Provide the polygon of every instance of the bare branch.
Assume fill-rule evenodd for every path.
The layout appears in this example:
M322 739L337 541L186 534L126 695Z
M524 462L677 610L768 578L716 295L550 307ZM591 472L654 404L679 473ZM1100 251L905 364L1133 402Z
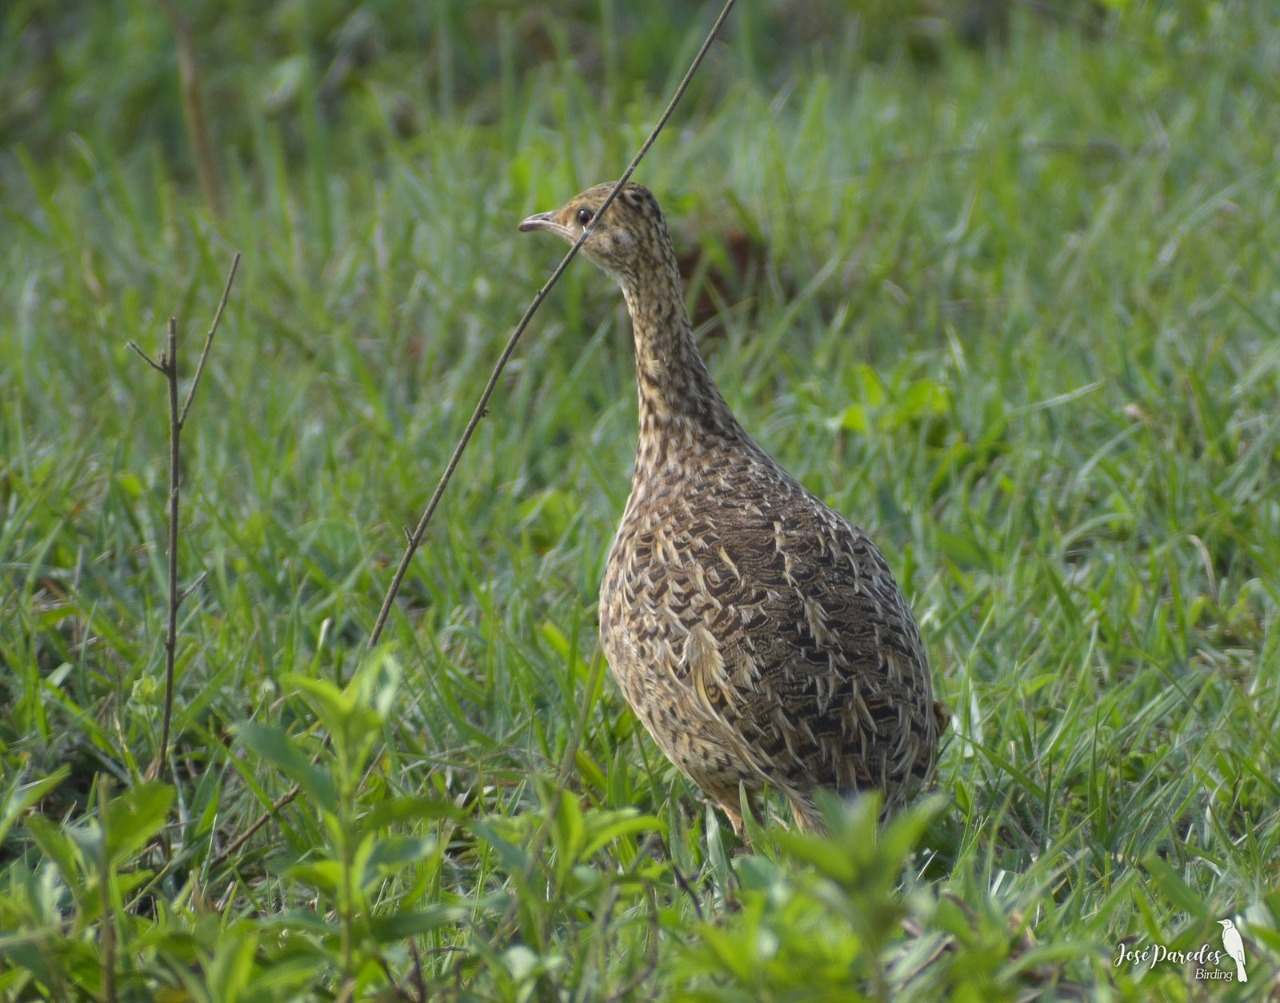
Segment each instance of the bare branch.
M164 365L154 359L149 355L135 342L131 340L126 345L132 350L148 364L154 369L163 375L166 371Z
M167 561L168 569L168 612L165 642L165 686L162 723L161 740L157 754L148 772L152 776L158 776L168 758L176 660L177 624L180 599L178 592L178 560L180 489L180 448L181 426L178 409L178 382L177 327L176 318L170 316L167 326L164 373L168 392L170 444L169 454L170 478Z
M275 800L269 810L260 816L244 831L215 856L211 863L211 867L217 867L239 852L249 840L268 820L300 795L301 791L300 786L294 785L284 794Z
M179 406L178 330L176 318L170 317L167 322L165 346L157 362L134 342L128 342L130 348L166 379L169 419L169 481L167 555L167 625L164 643L165 655L165 685L160 743L155 757L146 772L149 779L160 775L168 759L174 695L178 618L180 605L205 578L204 572L185 590L178 591L178 547L180 535L179 517L181 490L180 462L181 434L212 344L226 306L240 258L238 251L234 256L225 286L202 350L194 377L184 403Z
M237 250L234 255L219 303L199 357L195 373L180 415L179 424L184 425L204 369L211 346L220 324L238 268L241 256Z

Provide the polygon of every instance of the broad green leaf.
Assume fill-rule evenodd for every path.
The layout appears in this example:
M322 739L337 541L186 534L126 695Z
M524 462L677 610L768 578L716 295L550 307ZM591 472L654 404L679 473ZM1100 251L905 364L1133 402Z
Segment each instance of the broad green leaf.
M314 860L301 862L291 865L284 872L287 878L307 884L328 895L335 896L342 888L342 865L336 860Z
M297 689L305 694L316 709L325 723L331 727L341 721L345 721L357 708L357 700L350 688L343 690L327 680L308 677L295 674L287 674L281 679L282 684Z
M425 934L441 928L465 922L468 916L468 910L461 907L437 905L424 909L390 914L373 918L368 925L377 942L382 944L402 941L406 938Z
M213 956L204 966L212 997L220 1003L237 1003L244 991L250 986L254 972L254 957L258 943L257 938L244 933L229 931L227 936L221 939Z
M372 744L381 737L383 720L372 706L363 699L360 692L361 680L359 676L343 691L325 680L289 675L284 680L305 694L340 753L352 770L362 770Z
M587 835L581 854L582 859L588 859L612 841L634 833L645 832L660 832L664 829L661 821L654 816L641 814L634 809L623 809L615 811L605 811L590 813L586 816L585 823Z
M1165 860L1155 854L1150 854L1143 862L1143 866L1151 875L1155 882L1174 905L1198 919L1202 919L1208 914L1205 902Z
M152 780L124 790L111 798L107 810L106 828L108 859L114 864L122 862L144 846L165 824L175 796L173 786Z
M446 818L458 819L464 817L464 813L450 800L425 796L405 795L380 801L359 819L360 829L364 832L375 832L397 823Z
M843 885L851 884L858 872L854 862L844 848L833 840L806 833L783 830L773 834L778 846L792 859L802 861L816 868L819 872Z
M510 841L500 834L496 826L490 822L481 820L470 823L469 828L478 837L482 839L496 850L504 868L509 873L519 873L525 866L528 859L526 850Z
M25 820L24 827L45 857L55 865L63 881L77 897L81 894L84 880L84 859L78 846L68 836L64 830L41 815L32 815Z
M46 777L24 784L20 783L22 773L15 773L6 791L0 797L0 844L21 815L36 804L63 781L71 769L66 765L62 765Z
M604 791L604 772L583 748L580 748L573 753L573 762L577 767L577 771L585 784L596 791Z
M910 805L895 815L881 830L879 839L881 856L887 860L901 864L920 844L931 824L947 810L949 803L946 798L939 796L919 801Z
M277 914L263 917L259 922L260 928L266 931L279 931L281 936L290 933L304 935L298 939L310 944L318 937L336 935L339 930L338 923L311 909L288 909Z
M421 861L436 851L438 844L434 837L418 838L394 836L376 840L364 863L366 870L365 882L381 880L402 868Z
M562 859L562 864L567 860L571 862L577 860L583 844L584 834L583 813L572 791L565 791L559 796L556 815L552 829L553 842Z
M280 728L255 722L241 722L234 729L246 746L274 765L298 785L302 792L322 810L331 814L337 814L339 804L336 785L330 773L310 760L298 741Z

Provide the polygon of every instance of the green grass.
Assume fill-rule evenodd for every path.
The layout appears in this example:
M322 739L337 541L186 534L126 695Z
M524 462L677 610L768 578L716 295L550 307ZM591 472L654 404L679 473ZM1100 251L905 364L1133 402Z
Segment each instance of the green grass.
M539 32L507 4L438 5L415 21L373 4L355 28L339 4L239 6L236 18L195 7L226 207L215 220L195 185L168 33L124 0L59 20L17 5L1 31L0 284L0 1000L390 998L484 1000L773 1000L1086 998L1245 999L1276 991L1280 941L1280 314L1277 281L1280 20L1267 4L1131 3L1096 30L1015 10L1003 42L970 50L944 34L924 60L913 23L812 3L816 22L748 3L638 177L664 200L680 243L723 263L725 233L742 229L764 248L703 340L711 367L737 413L787 467L879 539L916 607L941 694L954 713L932 795L880 833L871 804L832 808L832 838L814 841L766 821L746 855L637 725L608 676L595 639L595 598L605 551L624 502L635 427L629 333L616 290L587 264L575 264L528 331L413 566L380 651L363 650L392 568L507 334L559 253L514 231L518 219L622 170L710 22L710 9L660 24L612 3L580 4ZM171 777L143 779L158 748L163 695L167 454L163 383L125 344L156 350L169 314L179 317L187 377L235 249L244 260L184 437L181 581L196 586L181 612ZM1193 979L1195 964L1115 962L1118 948L1216 949L1224 916L1244 929L1251 989ZM349 42L360 55L335 90L324 79ZM41 30L66 40L56 61L29 55Z

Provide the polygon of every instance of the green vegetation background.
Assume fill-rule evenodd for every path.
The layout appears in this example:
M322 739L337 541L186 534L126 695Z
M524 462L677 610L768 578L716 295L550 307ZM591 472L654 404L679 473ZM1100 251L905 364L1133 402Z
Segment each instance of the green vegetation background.
M138 0L7 4L0 16L0 999L786 999L1241 998L1274 991L1280 944L1280 457L1278 261L1280 7L1257 2L1136 2L1119 5L744 3L638 177L662 198L687 258L709 364L742 419L799 478L878 537L915 605L952 724L932 798L878 835L871 805L834 811L831 840L805 839L765 820L745 855L638 728L600 663L593 607L603 556L625 497L635 420L627 323L607 279L576 263L523 340L410 574L381 652L362 651L391 569L507 334L561 250L514 233L517 220L619 172L647 132L715 14L709 4L197 2L180 7L196 60L194 104L185 103L175 17ZM166 317L178 317L186 377L235 250L244 259L184 437L180 628L174 746L163 779L151 779L163 699L167 443L163 382L125 344L158 350ZM1120 949L1217 950L1224 916L1244 930L1250 986L1197 978L1230 965L1121 957ZM209 147L192 139L191 108L204 111Z

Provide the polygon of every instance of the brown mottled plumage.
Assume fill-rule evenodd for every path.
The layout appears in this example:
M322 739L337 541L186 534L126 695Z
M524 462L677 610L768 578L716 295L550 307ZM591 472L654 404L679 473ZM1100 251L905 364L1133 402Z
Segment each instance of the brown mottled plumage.
M821 787L845 795L876 788L891 811L931 773L945 712L934 706L929 668L912 614L883 556L870 539L790 477L740 426L713 382L694 344L673 246L659 206L647 189L629 183L599 221L581 251L620 283L633 321L639 394L639 444L630 497L609 555L599 600L603 646L623 695L667 756L719 805L741 835L740 786L753 801L765 784L786 794L799 827L819 829L823 823L812 793ZM519 228L552 232L573 243L593 220L613 185L591 187L558 210L528 217Z

